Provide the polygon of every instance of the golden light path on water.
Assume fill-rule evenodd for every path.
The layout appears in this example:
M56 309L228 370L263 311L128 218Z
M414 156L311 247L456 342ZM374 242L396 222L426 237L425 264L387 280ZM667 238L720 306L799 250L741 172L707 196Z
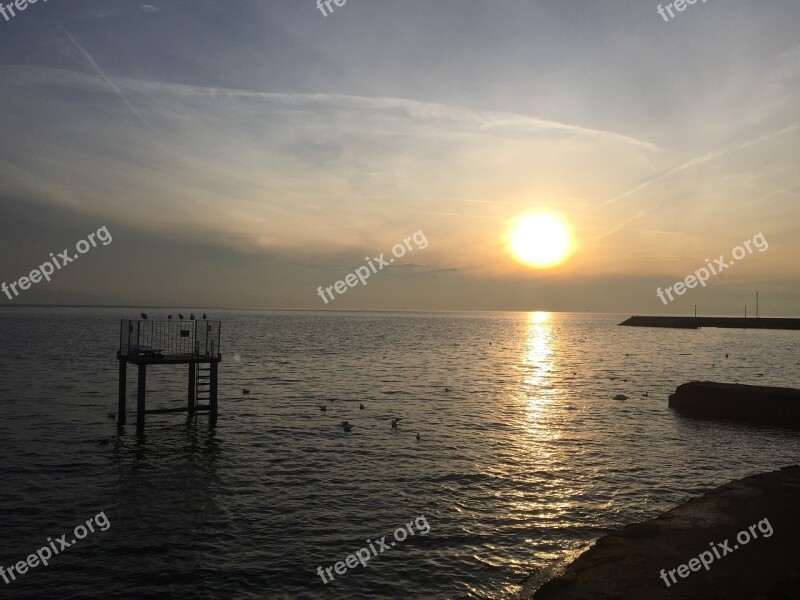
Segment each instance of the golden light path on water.
M518 420L518 430L513 439L515 457L505 457L505 461L512 461L518 465L516 477L535 486L533 491L524 485L516 490L504 492L503 508L509 521L531 524L531 531L525 540L539 560L553 562L564 559L569 555L578 554L583 550L545 547L536 531L537 523L547 523L550 528L569 528L575 524L569 516L577 509L573 499L582 493L575 488L569 478L570 464L581 451L574 441L564 436L568 421L575 413L570 410L574 400L562 384L565 366L559 364L559 339L556 333L557 323L552 313L538 311L528 313L526 323L519 336L518 362L515 369L516 383L511 397ZM520 590L518 585L508 585L491 597L498 599L517 598ZM520 558L505 558L506 562L514 563L520 571L530 570L532 561ZM543 572L531 578L529 585L546 576ZM475 594L486 594L486 590L474 589Z

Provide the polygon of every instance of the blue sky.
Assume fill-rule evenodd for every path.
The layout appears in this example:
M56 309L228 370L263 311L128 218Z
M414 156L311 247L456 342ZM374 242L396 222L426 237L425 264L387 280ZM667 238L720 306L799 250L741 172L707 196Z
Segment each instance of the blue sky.
M430 243L336 300L332 308L408 309L587 310L650 313L689 312L694 303L710 313L738 313L758 288L766 313L793 314L798 304L800 85L800 4L787 0L764 3L714 0L691 6L666 24L651 2L412 0L351 0L324 18L311 0L253 1L38 2L0 27L0 279L12 281L104 224L114 234L113 244L92 251L49 283L36 285L13 302L41 302L323 308L316 292L420 229ZM518 216L533 210L555 211L570 221L578 245L573 255L556 269L533 271L510 258L503 241ZM655 287L669 285L761 231L771 246L666 307L656 298Z

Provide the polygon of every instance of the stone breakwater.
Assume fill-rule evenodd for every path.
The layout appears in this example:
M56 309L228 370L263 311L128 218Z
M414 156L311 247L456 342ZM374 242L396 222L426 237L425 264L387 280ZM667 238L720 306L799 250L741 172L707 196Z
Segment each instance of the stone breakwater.
M669 407L684 415L692 417L737 421L752 424L800 429L800 389L694 381L678 386L674 394L669 395Z

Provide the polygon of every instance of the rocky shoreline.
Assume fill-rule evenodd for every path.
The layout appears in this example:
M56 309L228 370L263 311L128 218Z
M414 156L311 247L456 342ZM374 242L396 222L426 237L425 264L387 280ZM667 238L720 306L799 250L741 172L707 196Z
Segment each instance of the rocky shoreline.
M800 466L795 465L727 483L650 520L605 535L567 567L564 574L548 581L533 596L533 600L629 600L682 598L695 600L732 599L786 600L800 597Z

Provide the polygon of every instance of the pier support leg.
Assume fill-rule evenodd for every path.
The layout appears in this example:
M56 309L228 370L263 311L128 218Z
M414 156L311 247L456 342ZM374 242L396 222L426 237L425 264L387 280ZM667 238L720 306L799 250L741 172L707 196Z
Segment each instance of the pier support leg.
M189 366L188 400L188 418L191 419L195 415L196 393L196 363L190 361Z
M138 364L138 378L137 401L137 433L141 434L144 432L145 416L145 401L146 379L146 364Z
M214 427L217 421L218 405L218 398L217 394L218 388L218 361L212 361L210 364L210 384L209 407L209 426Z
M119 393L118 400L117 423L120 427L126 424L126 395L127 373L126 369L127 361L123 360L119 360Z

